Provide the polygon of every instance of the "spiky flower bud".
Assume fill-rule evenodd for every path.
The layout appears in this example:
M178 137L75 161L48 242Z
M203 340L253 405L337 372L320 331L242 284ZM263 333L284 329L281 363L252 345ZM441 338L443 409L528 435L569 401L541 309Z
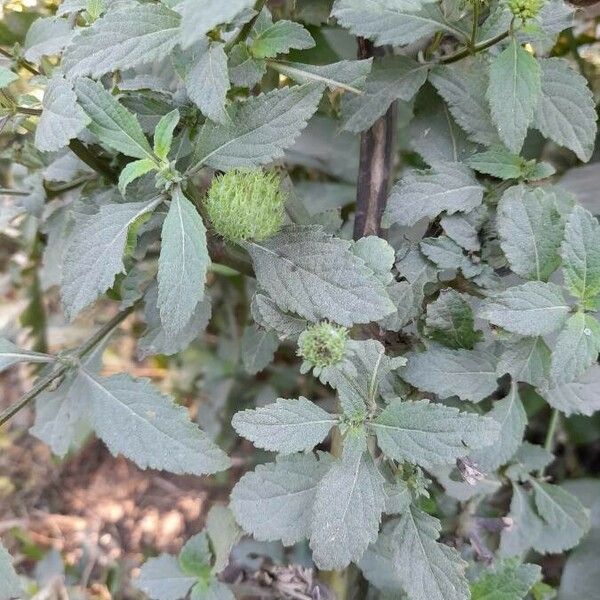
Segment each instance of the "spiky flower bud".
M247 240L261 241L277 233L284 222L284 209L285 197L280 187L278 175L257 170L233 170L215 178L208 193L205 204L208 215L216 232L226 239L236 242Z
M313 367L322 368L331 366L341 361L345 352L348 334L348 330L344 327L326 322L321 322L306 329L300 336L298 342L298 355Z
M508 0L508 6L513 15L525 21L536 17L539 13L544 4L545 0Z

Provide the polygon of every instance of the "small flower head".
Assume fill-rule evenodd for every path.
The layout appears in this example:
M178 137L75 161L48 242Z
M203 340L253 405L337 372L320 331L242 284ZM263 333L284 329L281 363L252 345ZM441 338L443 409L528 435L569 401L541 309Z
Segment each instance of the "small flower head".
M298 355L313 367L319 368L323 368L331 366L340 362L343 358L346 347L348 335L348 330L344 327L326 322L321 322L310 327L301 334L298 341Z
M517 17L524 21L531 19L537 16L544 4L545 0L508 0L508 6L511 12Z
M250 239L260 241L277 233L283 224L285 197L280 187L278 175L257 170L233 170L215 178L208 193L206 201L206 210L216 232L228 240L238 242Z

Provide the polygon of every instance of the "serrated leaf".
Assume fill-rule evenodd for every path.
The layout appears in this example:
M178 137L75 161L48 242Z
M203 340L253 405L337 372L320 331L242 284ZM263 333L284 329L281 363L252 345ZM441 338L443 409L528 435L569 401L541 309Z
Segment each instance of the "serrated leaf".
M367 266L371 269L384 284L389 284L393 282L394 278L392 272L395 260L395 254L394 249L387 241L380 237L374 235L370 235L361 238L353 243L352 249L353 253L363 260Z
M581 375L574 380L566 383L559 383L549 382L545 385L540 386L540 392L549 404L553 407L559 410L568 416L572 414L581 414L589 416L600 409L600 366L595 364L590 367Z
M259 541L281 540L284 545L292 545L311 534L311 511L317 486L330 465L329 455L321 455L319 461L314 454L297 454L277 457L276 462L257 466L254 472L246 473L233 488L231 495L231 508L241 526Z
M484 571L471 585L471 600L523 600L529 591L541 577L541 566L532 564L520 564L515 560L505 560Z
M543 523L535 510L532 497L519 485L513 482L512 488L513 492L510 507L510 511L508 515L510 526L502 530L499 551L500 555L505 557L522 555L525 551L535 545L540 535Z
M210 548L208 534L204 531L201 532L189 538L181 549L178 556L179 566L184 573L197 579L202 580L210 576L211 569L212 555Z
M425 82L427 77L427 71L424 66L405 56L388 56L375 61L371 72L366 81L364 93L360 95L355 95L343 98L342 109L343 118L342 129L355 133L368 129L376 120L384 114L395 100L410 101Z
M152 151L136 117L117 101L101 84L85 78L81 78L76 81L75 89L80 105L91 120L88 128L93 133L104 143L112 148L129 156L140 159L154 159Z
M281 53L287 53L292 49L302 50L311 48L315 46L315 42L310 33L301 24L285 20L280 20L260 30L253 38L250 45L250 53L257 59L271 58Z
M384 480L366 449L365 441L361 433L349 432L345 438L342 458L335 462L319 484L313 508L313 519L310 546L313 552L313 559L319 568L328 570L345 568L350 562L360 560L368 545L376 541L381 517L385 503Z
M588 87L586 79L572 68L567 60L558 58L544 58L540 60L541 70L541 91L534 117L533 125L546 137L563 146L570 149L583 161L587 161L591 158L597 131L597 115L592 92Z
M433 404L426 400L411 402L404 402L394 399L370 425L377 437L378 445L387 456L402 462L406 461L427 468L443 464L453 464L457 458L462 457L469 453L469 449L487 447L496 440L500 428L496 420L483 417L439 404Z
M7 87L12 83L18 80L19 76L15 73L5 67L0 67L0 89L3 89Z
M394 549L394 566L398 578L409 597L418 600L464 600L469 597L468 584L464 576L464 572L466 564L455 549L436 541L441 533L441 522L412 504L408 511L402 515L393 533Z
M476 450L470 454L471 459L485 472L493 471L510 460L521 444L527 423L527 416L516 383L513 383L507 397L494 401L492 409L486 416L496 421L501 428L496 442L492 445Z
M214 562L212 570L213 574L218 574L226 567L229 561L230 554L232 550L242 536L242 532L236 521L234 516L230 509L222 505L217 505L212 506L208 513L206 523L206 530L210 539L212 551L214 555Z
M495 391L497 387L496 377L496 360L492 354L482 350L452 350L441 347L434 346L423 352L409 354L407 366L400 370L401 377L415 387L423 391L434 393L443 398L454 396L477 403Z
M531 189L521 185L509 188L503 195L498 205L497 214L497 225L502 247L513 271L524 278L546 281L560 264L559 249L564 225L560 215L555 208L554 197L540 188Z
M566 284L571 293L583 301L583 307L592 310L597 307L600 290L600 226L596 218L588 211L580 206L576 206L569 217L565 226L565 234L561 249L561 254L563 261L563 271Z
M204 288L207 270L210 264L210 260L206 243L206 228L194 205L185 197L178 187L172 196L171 204L163 225L161 234L162 242L158 268L158 305L163 326L168 335L178 336L189 323L198 303L204 298Z
M133 5L117 10L109 11L89 27L81 30L64 53L62 64L69 77L91 76L96 78L118 69L130 69L161 60L167 56L179 41L180 16L162 4Z
M567 319L571 308L564 299L561 288L555 284L535 281L514 286L500 293L486 302L480 312L480 316L493 324L511 332L529 336L544 335L550 333L563 326Z
M528 129L533 119L541 88L541 70L539 64L534 56L521 47L515 38L512 38L506 49L492 59L490 66L490 78L487 98L490 104L492 119L496 126L500 137L508 149L516 153L520 152Z
M216 43L202 44L199 55L189 67L184 80L188 96L196 104L203 114L216 123L227 124L229 118L225 110L227 95L230 85L227 65L228 61L223 44Z
M0 591L0 600L11 600L11 598L19 596L21 593L21 585L18 577L12 565L12 558L6 549L0 543L0 579L2 582L2 588Z
M526 161L520 155L514 154L502 147L495 146L481 153L475 154L466 161L469 166L478 172L502 179L517 179L523 177Z
M226 170L242 167L256 167L281 157L285 148L291 146L316 110L324 87L315 83L270 91L234 105L227 110L230 122L224 126L208 122L204 124L196 141L196 149L194 160L197 165L206 165L218 170Z
M55 55L60 53L64 47L68 45L74 34L71 24L68 19L53 16L47 17L37 18L31 25L27 31L24 43L24 57L35 64L39 64L43 56Z
M450 214L460 211L469 211L481 204L483 196L483 189L477 181L469 168L459 163L437 163L432 170L424 171L413 171L403 177L395 186L391 192L383 218L383 225L389 228L392 224L407 225L413 225L425 217L432 219L438 216L442 211L446 211Z
M427 1L410 0L336 0L331 15L343 26L349 29L353 34L371 39L379 45L389 44L395 46L406 45L433 34L438 31L444 31L462 36L462 32L446 20L437 5L430 5Z
M78 220L74 235L67 249L63 268L61 289L63 303L67 316L71 319L81 310L94 301L98 296L112 286L115 276L124 271L123 258L129 227L139 218L149 212L159 203L158 199L147 202L102 205L97 213L85 216Z
M563 329L559 334L553 346L550 374L551 379L558 384L571 381L583 373L592 363L596 362L600 351L600 323L592 316L578 311L568 319Z
M459 348L470 349L482 338L481 333L474 330L474 315L471 307L464 297L452 288L449 288L441 291L437 299L427 306L425 321L425 332L427 336L444 345L455 349Z
M338 420L311 401L301 396L298 400L279 398L276 403L255 409L242 411L235 414L232 420L232 425L238 434L253 442L256 447L285 454L310 450L325 438L333 426L337 424Z
M0 372L15 364L22 362L41 363L50 363L54 361L54 357L46 354L23 349L17 346L5 338L0 338Z
M176 557L164 554L156 558L152 558L145 562L141 568L139 577L135 582L136 586L154 600L179 600L185 596L189 590L196 582L197 578L186 574L182 572Z
M518 340L510 340L500 357L497 369L498 377L506 373L510 374L514 381L528 383L533 386L537 386L546 380L549 373L551 358L551 352L542 337L529 337Z
M225 3L221 0L204 0L201 5L195 0L183 0L175 4L174 9L181 14L181 43L186 48L201 39L218 25L232 21L242 10L252 8L255 0L229 0Z
M373 58L363 60L347 60L325 65L315 65L284 61L269 61L269 66L280 73L301 84L313 82L323 84L332 90L339 89L347 90L355 93L360 91L364 86L367 77L371 70Z
M144 159L136 160L127 164L120 173L118 183L118 188L122 195L125 196L127 188L132 182L146 174L157 168L156 164L152 159Z
M154 152L159 159L166 160L172 145L173 137L173 133L180 119L180 115L179 110L175 109L168 113L161 118L156 127L154 133Z
M532 480L535 505L540 516L546 523L545 532L533 547L542 552L560 552L576 545L590 527L589 516L588 512L576 497L562 487L540 481Z
M241 87L246 87L251 88L260 83L267 70L267 60L256 59L250 55L248 47L246 43L240 43L235 45L229 54L228 67L229 77L232 84Z
M257 293L252 300L251 310L254 320L265 329L272 329L277 332L280 339L284 339L297 336L308 327L309 323L304 319L288 314L281 310L273 300L263 294Z
M266 368L273 360L275 352L279 346L279 339L274 331L261 329L255 325L250 325L245 328L241 343L241 351L243 364L245 369L249 374L254 375Z
M58 73L51 78L45 90L42 103L43 109L35 134L35 146L42 151L56 151L67 145L70 140L78 135L91 121L84 111L77 104L77 97L73 90L72 84L65 79Z
M383 285L369 268L351 251L349 242L334 237L315 227L291 227L261 243L249 243L247 248L252 258L258 281L282 310L294 312L311 321L326 319L347 326L356 323L364 323L380 319L393 311L394 307L386 293Z
M186 409L173 403L171 399L152 387L148 380L136 380L124 374L104 378L83 370L81 372L92 426L113 454L121 453L142 468L164 469L174 473L204 474L217 472L228 468L229 460L225 453L219 448L194 424L190 421Z
M440 224L447 236L467 251L478 252L481 248L481 244L479 238L480 230L488 218L488 211L486 207L482 205L467 213L458 213L451 215L443 215L440 220Z
M471 258L464 253L461 247L448 237L443 235L438 237L432 237L424 238L420 244L420 248L423 254L441 270L449 269L456 270L460 269L465 277L470 278L481 274L483 268L480 263L474 263Z
M431 73L429 79L446 102L452 115L460 127L469 134L469 138L474 142L487 146L500 144L500 139L492 120L486 94L489 84L489 66L487 61L479 59L469 61L461 61L457 64L434 68Z

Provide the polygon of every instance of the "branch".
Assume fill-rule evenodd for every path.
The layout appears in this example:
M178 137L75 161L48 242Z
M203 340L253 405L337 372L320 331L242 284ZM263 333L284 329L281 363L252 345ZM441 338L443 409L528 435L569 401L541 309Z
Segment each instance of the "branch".
M450 64L458 61L470 55L475 54L493 46L508 37L511 33L511 29L510 29L496 36L478 44L476 44L471 47L467 47L453 54L440 58L435 64Z
M30 391L25 394L16 402L0 414L0 427L37 397L40 393L47 389L50 385L65 374L73 366L67 361L61 362L57 359L54 369L49 373L39 379ZM82 358L92 350L104 339L112 333L118 326L134 309L134 307L130 307L119 313L86 340L73 352L71 356L78 360Z
M390 107L384 116L380 117L371 128L361 135L359 169L357 187L356 213L354 227L354 239L372 235L381 235L381 219L387 198L394 153L394 134L396 119L395 102ZM371 42L363 38L358 38L359 50L359 58L368 58L384 51L375 47Z

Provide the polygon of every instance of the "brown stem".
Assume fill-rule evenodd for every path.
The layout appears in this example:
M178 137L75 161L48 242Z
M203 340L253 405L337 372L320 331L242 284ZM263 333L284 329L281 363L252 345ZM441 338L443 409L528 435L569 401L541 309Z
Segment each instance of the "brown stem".
M365 236L381 234L381 219L385 206L389 189L389 185L394 152L394 134L396 119L396 110L393 103L385 114L376 121L373 126L361 135L359 169L357 185L357 196L354 229L354 240ZM358 38L359 51L357 56L362 59L384 54L384 49L375 47L370 41L364 38Z

